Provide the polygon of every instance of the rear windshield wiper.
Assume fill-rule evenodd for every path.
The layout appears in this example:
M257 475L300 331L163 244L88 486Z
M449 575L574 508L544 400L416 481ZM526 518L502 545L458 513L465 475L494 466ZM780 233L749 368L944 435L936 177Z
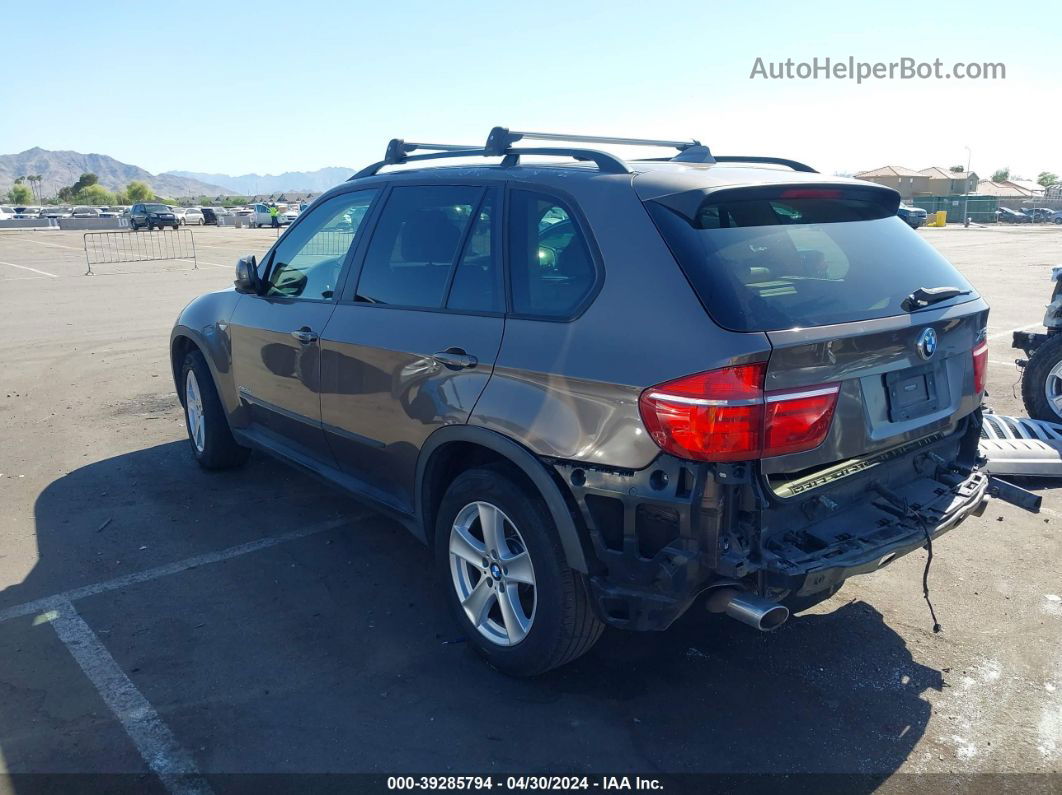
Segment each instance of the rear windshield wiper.
M901 308L906 311L911 312L948 299L971 294L972 290L965 290L952 286L929 287L920 287L907 296L901 303Z

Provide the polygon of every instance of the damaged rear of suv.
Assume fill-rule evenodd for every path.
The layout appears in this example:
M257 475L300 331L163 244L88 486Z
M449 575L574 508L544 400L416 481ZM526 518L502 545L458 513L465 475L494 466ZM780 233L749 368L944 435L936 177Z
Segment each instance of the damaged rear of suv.
M989 479L980 471L977 452L987 360L987 306L949 262L894 218L898 197L892 190L857 183L832 181L709 187L674 192L635 180L650 214L711 319L724 329L762 335L763 350L744 354L729 366L683 376L645 389L638 404L643 423L665 454L646 475L649 495L654 481L683 484L673 500L630 500L623 477L601 477L584 495L591 524L602 527L592 506L602 498L622 501L636 539L652 525L669 524L678 535L651 557L624 555L624 539L600 535L602 556L622 555L630 582L600 585L603 602L615 619L639 629L671 622L706 585L715 590L708 605L763 629L776 628L791 610L804 609L836 592L848 577L873 571L926 544L982 507Z

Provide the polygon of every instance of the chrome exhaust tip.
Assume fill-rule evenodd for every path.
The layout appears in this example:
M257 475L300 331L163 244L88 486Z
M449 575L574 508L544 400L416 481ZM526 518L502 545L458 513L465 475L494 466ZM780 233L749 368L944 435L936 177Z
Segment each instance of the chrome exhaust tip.
M786 622L790 614L789 608L776 602L772 602L747 592L729 588L720 588L708 596L707 607L710 612L721 613L764 632L773 631Z

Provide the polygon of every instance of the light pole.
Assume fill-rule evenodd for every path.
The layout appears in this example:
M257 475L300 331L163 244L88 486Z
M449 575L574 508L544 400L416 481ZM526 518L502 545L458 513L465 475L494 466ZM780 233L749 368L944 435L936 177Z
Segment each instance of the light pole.
M964 146L968 154L967 165L965 174L964 209L964 227L969 228L970 220L968 213L969 185L971 160L972 160L972 152L969 146Z

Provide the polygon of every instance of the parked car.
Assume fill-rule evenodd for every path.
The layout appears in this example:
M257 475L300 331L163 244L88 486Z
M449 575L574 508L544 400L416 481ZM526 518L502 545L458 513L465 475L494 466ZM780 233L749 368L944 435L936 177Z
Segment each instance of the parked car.
M1062 224L1062 211L1053 211L1053 212L1049 220L1055 224Z
M99 208L98 217L103 218L109 218L114 219L123 217L123 212L121 208L107 207Z
M253 207L253 212L251 218L251 222L252 226L259 228L272 225L272 218L269 205L264 203L256 203ZM298 210L294 208L289 208L285 209L278 206L278 225L288 225L298 217Z
M201 226L204 222L204 213L198 208L193 207L184 209L182 216L181 214L180 222L184 225L196 225Z
M132 206L129 217L131 229L135 232L144 227L150 231L157 228L161 230L165 227L170 227L174 230L179 229L179 223L175 215L168 206L158 203L140 203Z
M15 214L15 219L34 219L39 218L42 208L37 206L14 206Z
M38 217L41 218L57 219L62 218L70 218L72 213L70 207L46 207L41 209Z
M207 470L239 466L252 447L297 464L383 508L432 548L447 602L471 645L501 671L530 676L586 653L607 625L634 630L664 630L696 602L767 631L836 592L845 581L922 548L981 508L989 483L977 456L986 373L988 306L962 275L896 216L900 195L885 186L818 174L798 163L776 159L790 170L716 162L705 148L689 144L676 160L625 162L601 151L555 147L546 151L577 162L523 167L509 131L496 127L482 153L504 156L504 164L382 172L410 145L325 193L258 261L250 255L236 265L235 289L205 294L184 308L171 334L170 357L194 458Z
M1022 213L1027 215L1032 218L1033 221L1038 223L1052 220L1054 211L1049 208L1035 207L1030 208L1023 208Z
M907 205L901 204L896 214L909 225L912 229L917 229L926 224L928 215L925 209Z
M71 209L71 217L76 218L99 218L100 212L97 208L88 206L77 206Z
M1020 224L1031 223L1033 219L1029 215L1005 207L1001 207L996 210L997 221L1001 223Z
M11 220L15 219L16 215L16 211L14 207L8 206L0 206L0 220Z
M218 216L223 217L230 214L225 208L215 207L204 207L200 209L203 216L203 223L209 225L218 225Z

